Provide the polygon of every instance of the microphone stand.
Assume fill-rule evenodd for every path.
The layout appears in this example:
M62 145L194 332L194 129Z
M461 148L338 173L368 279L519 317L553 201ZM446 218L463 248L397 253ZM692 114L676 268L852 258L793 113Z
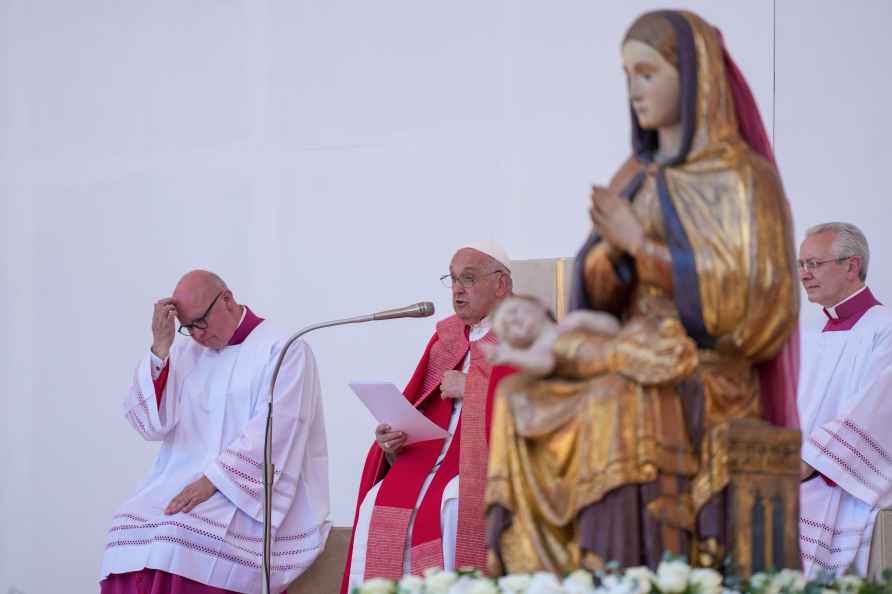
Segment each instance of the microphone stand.
M310 325L300 330L290 337L284 345L277 359L270 384L265 439L263 468L264 506L262 569L263 573L262 594L271 594L270 586L271 564L271 534L272 488L275 470L272 460L273 397L276 383L284 358L292 344L302 336L312 331L328 327L404 317L427 317L434 313L433 303L422 302L412 306Z

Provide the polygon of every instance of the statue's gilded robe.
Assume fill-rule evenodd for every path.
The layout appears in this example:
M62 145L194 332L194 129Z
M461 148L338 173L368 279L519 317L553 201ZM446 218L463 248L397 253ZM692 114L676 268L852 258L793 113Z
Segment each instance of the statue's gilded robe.
M555 375L542 381L518 374L501 383L494 410L487 492L490 527L490 570L494 572L544 569L561 572L614 560L624 565L656 564L665 549L690 556L707 538L724 538L719 496L729 479L718 435L726 420L761 416L759 377L754 364L775 357L788 340L799 313L790 213L776 168L741 139L718 32L692 13L666 13L678 33L685 138L682 154L671 163L653 164L653 134L639 129L633 113L635 153L612 179L611 188L629 198L648 238L638 254L622 254L594 234L577 258L577 282L584 306L620 315L624 327L615 339L576 332L561 336L555 348L558 363Z

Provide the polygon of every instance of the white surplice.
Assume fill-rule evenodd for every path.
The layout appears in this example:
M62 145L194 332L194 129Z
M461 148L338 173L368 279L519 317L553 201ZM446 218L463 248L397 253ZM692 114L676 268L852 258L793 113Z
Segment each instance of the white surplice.
M800 490L800 545L805 573L812 578L822 571L840 574L851 567L862 576L866 573L874 521L878 510L889 505L892 494L892 340L892 312L880 305L874 305L865 311L855 312L860 316L851 328L804 335L798 401L803 437L802 459L822 474L803 483ZM832 322L838 322L837 307L825 311Z
M287 336L277 332L265 320L242 343L214 351L189 340L177 340L169 357L170 370L159 408L156 403L150 357L146 356L135 372L133 383L124 403L124 415L145 440L163 442L149 477L133 496L115 512L101 569L101 577L149 568L161 570L227 590L246 593L261 592L263 496L262 466L268 393L274 364ZM273 531L271 585L277 593L305 570L323 550L329 531L328 459L318 372L311 349L301 340L289 349L278 378L274 399L273 460L276 471L272 500ZM162 511L174 496L204 473L219 491L189 512L166 516Z

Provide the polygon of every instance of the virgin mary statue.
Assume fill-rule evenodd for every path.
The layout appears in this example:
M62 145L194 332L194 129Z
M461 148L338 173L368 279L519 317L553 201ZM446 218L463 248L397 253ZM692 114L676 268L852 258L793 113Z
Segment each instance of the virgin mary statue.
M795 426L796 326L799 302L790 212L762 123L747 84L724 48L719 30L689 12L661 11L644 14L631 25L621 46L628 86L632 129L632 154L606 187L593 187L591 202L592 233L576 259L575 307L610 312L621 320L621 331L609 340L580 331L563 333L554 345L555 370L545 379L519 373L502 380L494 406L487 491L490 572L570 569L616 561L623 566L657 565L666 550L709 564L727 554L730 544L727 492L729 481L728 423L741 419L768 420L778 425Z

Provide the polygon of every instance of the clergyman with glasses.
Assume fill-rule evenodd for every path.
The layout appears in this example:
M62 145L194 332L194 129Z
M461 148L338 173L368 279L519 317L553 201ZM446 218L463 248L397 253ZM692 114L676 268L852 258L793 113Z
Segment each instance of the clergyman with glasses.
M287 337L235 299L233 293L217 274L197 269L182 276L171 297L156 301L152 321L152 344L136 370L123 407L124 416L145 440L162 442L150 476L114 514L102 564L101 593L168 592L215 594L260 591L264 498L262 466L269 385L274 364ZM287 351L274 395L273 460L277 476L272 491L272 520L273 528L271 588L280 593L322 553L329 531L328 460L318 371L311 348L300 340Z
M870 251L864 234L851 223L832 222L811 227L801 245L798 262L800 279L810 301L822 306L826 321L821 332L804 336L798 398L802 435L800 548L806 573L812 578L823 571L839 574L851 568L862 576L866 573L874 520L879 509L892 503L892 432L888 431L892 412L892 313L875 298L866 284Z
M351 547L341 591L347 593L364 580L379 577L397 579L410 572L417 574L430 567L486 567L484 493L488 452L487 440L488 390L491 368L480 345L497 341L491 331L490 314L499 302L512 294L511 263L504 249L490 241L465 245L454 254L447 274L440 279L451 290L454 315L440 321L404 393L417 409L450 433L448 438L406 445L406 435L399 428L379 424L361 478Z

